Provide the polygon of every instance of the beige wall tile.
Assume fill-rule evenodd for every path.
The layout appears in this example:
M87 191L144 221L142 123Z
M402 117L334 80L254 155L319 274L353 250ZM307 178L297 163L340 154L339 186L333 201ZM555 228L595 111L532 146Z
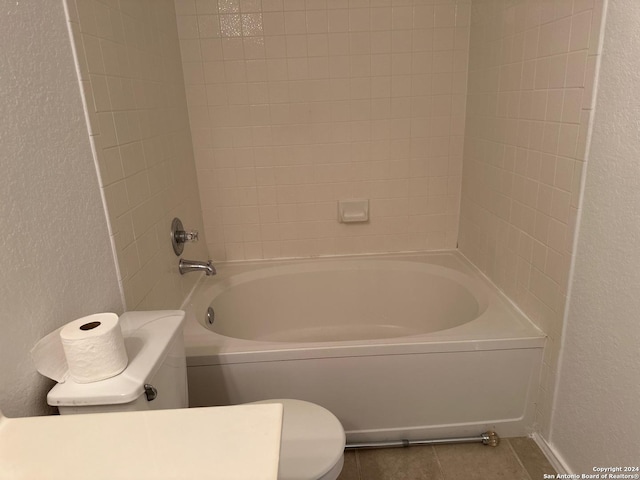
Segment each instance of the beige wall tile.
M454 248L456 244L468 55L470 2L452 0L418 3L295 1L237 2L222 0L202 4L176 6L191 127L209 247L216 260L394 251L412 249ZM337 200L356 196L372 199L371 220L367 225L342 225L337 223ZM218 11L220 40L214 17ZM411 164L424 164L422 169L411 169ZM193 43L197 29L200 45Z
M123 286L127 309L147 309L178 308L197 276L181 279L177 269L177 258L165 240L173 216L180 216L187 227L203 231L188 116L185 106L186 100L198 106L208 99L205 87L205 69L201 61L200 37L218 37L220 32L218 19L202 0L197 2L201 16L196 16L196 3L190 0L179 0L177 21L173 2L168 0L145 4L140 2L102 3L91 0L68 0L73 38L81 67L79 71L91 136L109 216L110 230L118 259L120 280ZM206 241L186 248L186 255L199 259L207 259ZM199 110L191 115L206 125L208 110ZM186 82L190 87L186 94L182 71L186 72ZM182 67L181 52L184 58L193 60ZM211 53L216 46L205 44ZM184 39L179 41L178 30Z
M547 433L567 286L575 219L580 195L582 163L586 150L588 122L591 114L598 38L602 4L584 0L563 2L482 0L474 2L471 17L471 40L461 207L459 248L526 312L533 321L549 335L545 364L546 380L542 385L537 417L542 432ZM505 265L515 265L513 270L507 274ZM513 232L507 235L496 234L500 231Z

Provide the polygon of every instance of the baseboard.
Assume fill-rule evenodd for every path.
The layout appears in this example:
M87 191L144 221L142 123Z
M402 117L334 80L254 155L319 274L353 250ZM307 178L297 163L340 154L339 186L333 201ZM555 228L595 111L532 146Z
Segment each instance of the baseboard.
M554 448L550 446L544 438L537 433L533 433L531 437L541 450L542 452L559 475L560 474L572 474L572 473L560 455L556 452Z

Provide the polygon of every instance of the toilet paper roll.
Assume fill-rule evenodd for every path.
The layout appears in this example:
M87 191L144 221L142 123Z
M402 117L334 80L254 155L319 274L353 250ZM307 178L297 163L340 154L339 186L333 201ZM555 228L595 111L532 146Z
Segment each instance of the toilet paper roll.
M124 340L117 315L113 313L101 313L78 319L67 324L60 331L60 338L68 367L69 375L76 383L91 383L109 378L119 374L126 368L128 361Z
M120 324L120 328L126 335L127 326L120 323L116 314L112 313L104 313L82 318L61 327L41 339L31 350L31 356L36 368L39 373L60 383L65 382L70 375L69 366L61 336L62 330L75 324L77 330L84 325L92 326L92 322L101 322L101 329L85 327L85 330L79 330L86 337L94 336L104 331L108 324L112 325L114 320ZM80 360L90 362L95 365L91 368L98 368L115 372L109 376L117 375L126 367L128 360L122 361L123 352L126 359L126 350L124 350L124 341L119 342L117 331L113 330L110 336L112 347L108 348L113 353L107 354L104 347L94 352L88 351ZM96 357L108 355L113 358L102 365L102 360ZM96 378L101 375L87 377L85 374L83 378ZM75 331L73 336L79 336L79 332ZM88 383L85 381L80 380L80 383ZM104 319L105 325L102 325ZM115 364L116 368L112 368Z

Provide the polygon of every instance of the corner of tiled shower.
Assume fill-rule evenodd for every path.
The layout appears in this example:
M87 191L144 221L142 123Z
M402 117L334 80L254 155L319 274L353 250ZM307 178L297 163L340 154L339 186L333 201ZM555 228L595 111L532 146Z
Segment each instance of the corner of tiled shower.
M197 191L191 137L182 75L173 1L121 2L90 0L65 0L65 6L92 147L97 169L126 309L176 309L192 288L198 277L178 275L177 260L167 240L172 217L179 216L187 228L199 230L204 238L200 201ZM206 241L187 246L185 254L199 260L208 257Z
M548 335L536 419L538 431L547 435L551 412L591 114L604 0L166 0L150 3L100 0L66 0L94 147L128 308L175 308L190 289L194 279L175 275L176 258L162 242L172 215L204 233L207 240L190 248L194 258L212 257L215 261L458 248ZM368 223L347 225L336 222L338 199L369 198L372 218Z
M548 335L535 428L547 434L553 398L591 112L603 6L603 0L538 1L320 0L175 0L178 27L205 226L212 256L226 260L458 248ZM354 197L371 198L372 221L366 225L341 225L335 221L337 199Z
M518 2L475 2L471 33L471 45L459 245L462 252L478 267L548 335L536 415L536 429L546 438L549 431L572 261L574 240L579 214L583 176L586 165L590 124L595 101L596 70L601 50L600 34L604 8L603 0L578 0L559 2L522 1Z

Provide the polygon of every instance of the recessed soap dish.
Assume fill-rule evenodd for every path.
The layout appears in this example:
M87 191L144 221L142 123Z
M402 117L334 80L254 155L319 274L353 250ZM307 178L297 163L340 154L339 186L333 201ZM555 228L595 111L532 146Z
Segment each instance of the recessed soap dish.
M367 222L369 219L369 199L351 199L349 200L342 200L338 201L338 221L342 223L348 223Z

